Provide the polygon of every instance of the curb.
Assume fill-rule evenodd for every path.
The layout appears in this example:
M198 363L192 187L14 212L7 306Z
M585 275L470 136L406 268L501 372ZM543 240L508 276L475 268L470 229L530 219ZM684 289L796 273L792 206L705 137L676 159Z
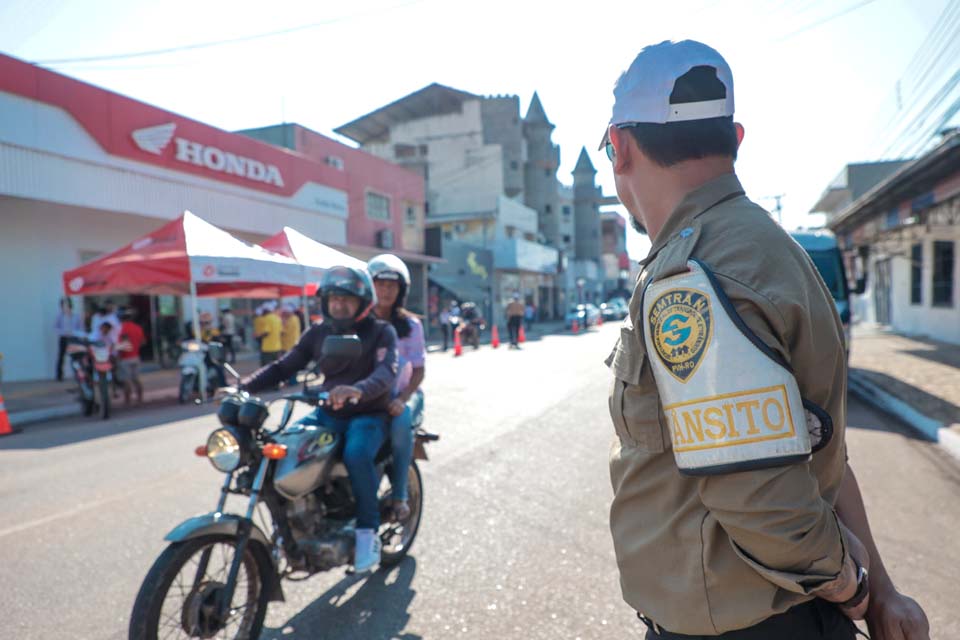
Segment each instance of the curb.
M74 402L69 405L59 405L45 408L9 413L9 418L12 426L19 427L28 424L68 417L80 416L82 412L78 402Z
M63 418L83 416L78 401L74 400L68 404L57 405L40 409L26 410L8 414L12 426L17 427ZM171 399L176 400L178 388L176 387L152 390L149 398L145 398L143 405L137 405L142 407L157 402Z
M903 401L897 398L863 376L855 373L848 373L848 387L850 391L869 404L886 413L894 415L929 441L936 443L960 462L960 436L938 421L921 413Z

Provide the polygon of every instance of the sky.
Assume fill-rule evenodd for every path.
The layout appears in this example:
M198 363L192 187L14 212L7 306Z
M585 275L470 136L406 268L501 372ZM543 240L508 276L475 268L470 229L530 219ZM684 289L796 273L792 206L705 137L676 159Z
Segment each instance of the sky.
M616 193L608 160L596 147L611 114L613 83L643 46L665 40L698 39L714 47L727 59L734 75L736 118L747 129L736 169L750 198L771 209L781 193L783 225L788 228L818 224L807 212L846 163L881 159L870 156L871 141L881 134L879 112L949 0L677 0L670 2L595 0L591 2L414 0L275 0L269 3L240 0L0 0L0 51L229 131L292 121L345 142L332 129L434 82L482 95L518 94L524 115L535 90L555 128L552 140L561 147L560 180L568 184L580 149L585 146L598 172L597 180L606 195ZM73 62L62 60L127 54L238 39L231 43L145 56ZM628 248L634 259L645 256L648 240L629 230Z

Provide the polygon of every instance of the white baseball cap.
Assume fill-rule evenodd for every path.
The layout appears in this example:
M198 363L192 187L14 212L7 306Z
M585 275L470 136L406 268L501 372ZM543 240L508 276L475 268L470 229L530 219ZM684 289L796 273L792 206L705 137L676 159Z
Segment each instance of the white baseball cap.
M666 41L643 48L630 65L619 77L614 86L614 102L612 116L608 125L625 125L643 123L662 124L729 116L734 115L734 97L732 73L727 63L717 51L702 43L690 39L677 42ZM725 98L692 102L670 103L676 80L696 67L702 66L714 68L717 77L725 88ZM599 149L604 148L608 141L606 128Z

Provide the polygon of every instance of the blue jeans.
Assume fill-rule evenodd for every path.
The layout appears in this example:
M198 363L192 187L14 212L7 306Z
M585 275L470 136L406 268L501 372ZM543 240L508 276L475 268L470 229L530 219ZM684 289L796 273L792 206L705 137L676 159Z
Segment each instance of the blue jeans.
M345 437L343 452L343 461L349 472L349 477L356 504L356 528L361 529L378 529L380 521L378 494L379 478L374 462L377 453L385 438L385 421L381 415L371 414L358 415L348 418L333 417L322 408L318 408L315 412L301 420L299 424L329 427Z
M390 432L393 462L391 478L392 496L393 500L408 500L408 470L412 459L413 449L413 418L423 410L423 391L417 390L407 403L403 413L391 419Z

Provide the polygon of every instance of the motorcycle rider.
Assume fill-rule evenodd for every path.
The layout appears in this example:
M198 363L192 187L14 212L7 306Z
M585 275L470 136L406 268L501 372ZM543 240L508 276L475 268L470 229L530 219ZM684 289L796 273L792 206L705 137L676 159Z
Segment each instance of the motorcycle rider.
M391 402L391 392L397 376L397 339L395 330L389 323L376 319L372 312L376 299L372 281L366 270L342 266L330 268L323 276L319 291L323 322L310 328L286 355L262 368L241 382L240 389L253 393L273 388L280 382L288 379L314 360L325 377L321 389L329 393L329 406L319 408L300 423L327 426L345 437L343 456L356 502L356 538L354 566L357 573L373 570L380 561L381 543L377 533L379 527L378 480L374 459L385 438L386 425L383 416ZM341 357L324 356L322 350L325 339L332 335L346 335L356 333L363 347L360 357L346 361Z
M423 395L418 390L424 378L426 350L423 328L420 320L403 306L411 283L409 270L400 258L391 254L382 254L371 259L367 266L373 280L377 298L375 313L378 319L391 323L398 335L398 365L399 373L388 411L391 417L390 434L393 457L391 480L394 516L401 522L411 515L408 503L408 471L413 451L413 417L422 411Z

